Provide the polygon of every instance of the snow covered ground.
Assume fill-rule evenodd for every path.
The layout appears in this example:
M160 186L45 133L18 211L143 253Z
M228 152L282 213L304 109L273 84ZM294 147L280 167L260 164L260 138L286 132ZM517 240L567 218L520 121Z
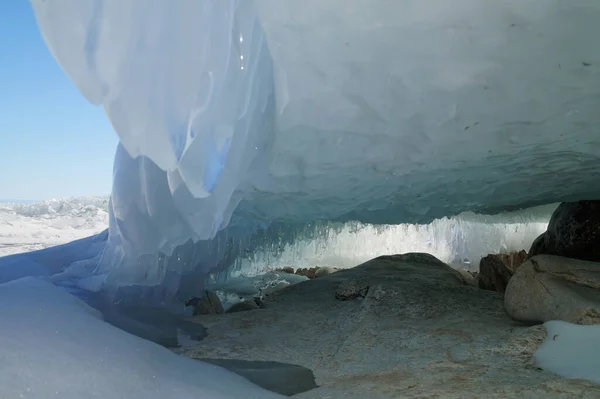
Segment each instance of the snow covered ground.
M37 250L70 242L75 240L94 235L108 228L108 197L83 197L85 198L59 199L30 203L12 203L0 202L0 257L13 254Z

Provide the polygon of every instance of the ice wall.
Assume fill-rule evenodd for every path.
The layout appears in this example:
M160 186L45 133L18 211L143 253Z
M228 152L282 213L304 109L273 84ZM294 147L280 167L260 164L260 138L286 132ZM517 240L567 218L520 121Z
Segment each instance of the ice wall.
M469 210L499 210L598 196L600 137L595 133L600 122L598 111L600 50L596 40L600 31L600 3L593 0L558 1L396 0L325 0L290 1L266 0L183 0L175 2L136 0L31 0L40 29L52 53L87 99L103 106L122 142L116 157L109 242L99 272L108 272L115 285L168 283L173 291L182 282L181 276L191 273L198 282L209 271L226 266L242 251L252 251L251 236L262 228L282 224L297 232L314 221L356 221L379 224L424 222Z
M297 268L308 268L318 266L326 266L340 268L352 267L383 254L399 254L411 252L426 252L455 267L478 270L480 259L490 253L507 253L524 249L528 251L533 241L547 229L548 221L557 205L548 205L497 215L480 215L467 212L454 217L437 219L429 224L371 225L354 222L321 226L318 233L298 238L290 242L271 242L257 249L247 257L240 257L228 272L230 276L244 276L248 277L286 266Z

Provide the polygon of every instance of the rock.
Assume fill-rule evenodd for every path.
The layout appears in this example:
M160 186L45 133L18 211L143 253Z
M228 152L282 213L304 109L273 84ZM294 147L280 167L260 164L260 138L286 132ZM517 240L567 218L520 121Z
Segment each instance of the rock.
M203 315L220 314L225 313L221 302L219 298L215 293L211 291L205 290L203 298L193 298L189 300L185 303L185 306L193 306L194 310L193 315Z
M292 397L300 399L340 399L441 398L450 399L475 398L496 399L537 398L552 399L577 398L600 399L600 385L577 379L568 379L538 368L533 356L547 334L544 325L526 326L509 319L504 309L502 296L465 285L459 273L432 256L410 254L380 257L353 268L345 269L331 275L291 286L270 296L267 309L233 317L214 317L208 327L208 336L199 345L171 349L177 353L195 359L231 358L249 360L266 360L296 364L312 370L319 387ZM341 302L335 298L335 292L344 280L368 279L370 286L366 300Z
M464 284L473 286L477 286L477 281L476 283L475 275L471 272L465 269L459 268L457 269L456 269L461 275L463 279Z
M548 252L545 247L545 233L543 233L535 239L531 246L528 254L528 258L541 254L547 254Z
M269 361L251 361L231 359L212 359L200 358L199 360L224 368L243 377L257 385L263 388L283 395L290 396L311 390L318 387L315 382L315 378L313 372L309 369L301 366L285 363Z
M495 291L500 293L504 292L509 281L512 275L512 273L498 256L490 254L481 259L479 268L478 283L479 288L486 290Z
M317 267L314 276L316 278L318 278L323 277L334 273L339 270L330 267Z
M290 267L291 266L288 266L274 270L277 272L281 272L289 274L294 274L294 268Z
M586 261L549 255L538 255L527 260L512 277L506 289L504 300L505 309L510 317L516 320L528 322L545 322L551 320L561 320L578 324L600 324L600 264Z
M365 279L354 279L350 280L347 280L341 283L337 289L335 293L336 299L343 300L348 300L358 298L365 298L368 292L369 288L369 282Z
M522 250L518 252L513 252L506 254L496 254L513 274L521 264L528 258L528 254L526 250Z
M600 261L600 200L593 201L587 200L585 201L561 203L551 217L546 233L535 241L530 251L530 256L541 254L547 254L597 262Z
M308 277L310 280L315 279L315 275L317 268L313 267L314 268L300 268L296 270L295 274Z
M259 305L253 300L245 300L247 301L240 302L231 306L227 311L226 313L233 313L251 310L259 309Z

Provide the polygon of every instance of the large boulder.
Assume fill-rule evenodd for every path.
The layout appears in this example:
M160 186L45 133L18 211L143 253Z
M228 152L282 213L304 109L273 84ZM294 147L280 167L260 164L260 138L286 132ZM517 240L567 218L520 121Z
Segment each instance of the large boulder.
M561 320L578 324L600 324L600 264L586 261L549 255L538 255L527 260L516 272L511 278L505 291L504 302L505 308L509 316L516 320L527 322L544 322L552 320Z
M575 202L561 203L552 216L546 232L535 240L529 252L529 256L534 256L540 254L547 254L592 261L600 261L600 201L587 200Z
M508 268L498 255L491 254L481 259L478 277L478 287L485 290L495 291L500 293L504 292L509 281L512 275L512 271Z

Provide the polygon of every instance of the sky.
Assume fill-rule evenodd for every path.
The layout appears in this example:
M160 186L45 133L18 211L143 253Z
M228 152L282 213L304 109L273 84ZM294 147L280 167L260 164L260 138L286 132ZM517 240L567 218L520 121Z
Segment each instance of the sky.
M37 26L31 6L27 0L0 0L0 200L40 200L66 197L110 194L113 160L118 138L101 107L93 106L82 96L48 51Z

